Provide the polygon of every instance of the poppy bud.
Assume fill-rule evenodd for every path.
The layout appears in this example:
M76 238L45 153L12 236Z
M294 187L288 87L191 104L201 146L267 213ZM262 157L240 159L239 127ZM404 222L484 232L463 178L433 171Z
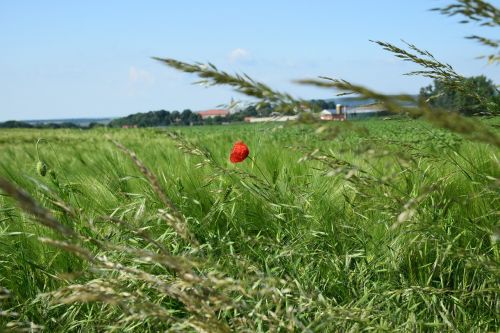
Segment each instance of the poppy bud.
M47 170L48 168L46 163L42 161L38 161L36 165L36 169L38 174L43 177L47 174Z

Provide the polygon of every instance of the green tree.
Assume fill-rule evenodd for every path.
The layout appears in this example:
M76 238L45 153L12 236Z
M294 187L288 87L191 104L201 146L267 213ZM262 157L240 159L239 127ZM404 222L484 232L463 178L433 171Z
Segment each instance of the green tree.
M175 124L181 121L180 115L181 115L179 111L176 110L171 113L171 121L174 125Z
M488 103L499 103L499 94L494 83L484 76L476 76L464 79L464 85L468 89L457 89L439 80L434 80L433 84L421 89L420 96L429 102L432 107L437 107L459 112L466 115L471 115L475 114L486 113L485 105ZM469 91L474 91L476 94L470 94Z
M316 110L313 111L321 111L325 109L335 109L336 105L334 101L318 100L312 99L314 100L309 101L310 105L315 107Z
M180 116L181 121L183 125L189 125L191 121L192 113L192 111L188 109L184 109L186 110L183 110Z
M190 115L189 119L189 123L192 124L200 124L202 122L202 118L201 117L198 113L192 112Z

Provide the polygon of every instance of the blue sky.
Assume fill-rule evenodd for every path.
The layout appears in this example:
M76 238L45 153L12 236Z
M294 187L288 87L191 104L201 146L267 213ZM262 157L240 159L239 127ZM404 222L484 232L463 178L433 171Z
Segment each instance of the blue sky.
M278 89L303 98L329 98L335 95L331 91L294 85L291 80L323 75L346 79L388 93L417 93L420 87L431 83L426 79L401 75L417 67L398 60L368 40L375 39L401 44L401 38L431 52L437 57L453 65L458 72L468 76L484 74L500 84L500 66L489 65L474 57L491 51L462 37L473 34L495 37L499 30L458 24L459 17L448 18L427 10L432 7L448 4L447 0L395 0L223 1L66 1L13 1L1 0L0 6L0 120L123 116L131 113L158 110L206 109L244 97L224 87L205 88L192 84L197 77L177 72L153 60L150 56L169 57L185 61L211 62L230 72L243 72ZM490 2L500 5L498 0Z

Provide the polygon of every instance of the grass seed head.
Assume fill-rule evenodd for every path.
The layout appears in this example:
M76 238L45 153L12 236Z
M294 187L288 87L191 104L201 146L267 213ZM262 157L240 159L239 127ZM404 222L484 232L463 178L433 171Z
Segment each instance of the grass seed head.
M48 168L47 164L43 161L39 160L36 165L36 169L38 174L43 177L45 177L47 173L48 169Z

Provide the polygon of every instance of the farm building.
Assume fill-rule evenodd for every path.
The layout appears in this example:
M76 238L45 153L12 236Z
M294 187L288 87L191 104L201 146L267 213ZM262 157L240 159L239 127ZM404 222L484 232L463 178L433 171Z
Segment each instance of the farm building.
M382 104L378 103L373 103L371 104L363 105L351 108L346 112L348 119L359 119L376 116L381 116L389 114L386 109Z
M282 122L296 120L298 119L298 116L294 115L293 116L279 115L280 116L264 117L245 117L243 121L253 123L260 122Z
M219 117L226 117L229 115L229 111L228 110L220 109L211 109L213 110L199 111L198 114L204 119Z
M332 121L332 120L337 121L342 121L346 120L346 115L345 110L346 110L345 106L338 104L336 109L334 110L324 109L324 110L320 112L320 118L321 120Z
M371 104L357 105L348 107L344 105L338 104L336 105L336 109L326 110L328 109L323 110L320 114L320 120L335 120L339 121L360 119L370 117L376 116L380 116L388 114L385 107L379 103L369 103Z

